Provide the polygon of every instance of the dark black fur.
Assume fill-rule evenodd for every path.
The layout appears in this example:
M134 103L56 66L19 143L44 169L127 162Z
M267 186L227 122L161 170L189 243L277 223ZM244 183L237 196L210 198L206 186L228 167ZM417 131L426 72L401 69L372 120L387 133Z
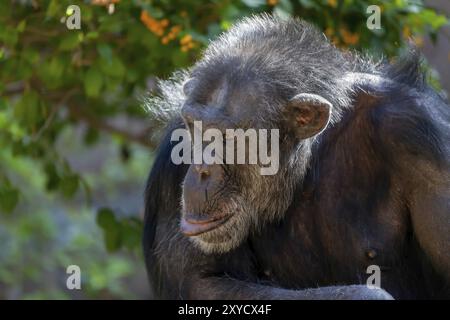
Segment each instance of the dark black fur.
M310 164L304 179L297 184L294 199L281 220L265 224L260 232L252 232L244 243L229 253L205 255L193 246L178 230L180 211L181 185L188 166L174 166L170 159L171 147L170 134L174 128L183 126L180 120L174 120L161 144L147 184L144 240L144 252L151 285L157 298L297 298L290 291L275 288L302 289L341 285L364 284L367 278L366 267L372 264L380 265L382 271L381 286L395 298L450 298L449 243L428 245L418 240L410 213L417 205L412 195L417 185L435 181L448 181L440 175L450 173L450 107L427 86L419 69L420 65L418 56L414 54L395 65L381 64L372 72L389 81L378 84L355 84L349 96L340 100L329 95L337 106L351 100L352 108L342 108L342 118L323 132L314 142ZM431 206L429 219L438 219L450 233L450 212L435 216ZM429 247L447 251L440 259L430 258ZM449 185L444 183L442 194L449 196ZM449 210L444 200L443 206L436 206L438 210ZM370 68L353 67L368 72ZM213 279L204 285L202 279ZM347 63L357 63L352 57ZM200 71L208 66L202 65Z

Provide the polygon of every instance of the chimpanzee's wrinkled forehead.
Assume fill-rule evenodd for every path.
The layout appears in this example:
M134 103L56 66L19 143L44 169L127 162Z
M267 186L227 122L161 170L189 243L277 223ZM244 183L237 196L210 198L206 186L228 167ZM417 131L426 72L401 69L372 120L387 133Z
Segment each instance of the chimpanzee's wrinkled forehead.
M237 117L238 120L245 119L249 119L257 115L258 111L268 104L276 103L272 97L276 97L276 90L267 75L259 70L242 62L236 58L223 61L211 62L206 65L202 65L194 69L191 74L192 78L185 86L185 90L187 97L187 103L194 104L209 108L223 111L225 114Z

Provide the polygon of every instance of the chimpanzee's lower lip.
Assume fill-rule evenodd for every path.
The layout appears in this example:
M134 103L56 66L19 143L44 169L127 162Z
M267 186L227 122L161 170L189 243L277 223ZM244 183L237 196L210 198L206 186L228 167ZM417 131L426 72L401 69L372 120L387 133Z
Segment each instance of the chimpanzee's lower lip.
M181 223L180 225L182 233L187 236L196 236L215 229L226 222L232 215L225 215L227 216L215 217L208 219L196 219L191 216L181 218Z

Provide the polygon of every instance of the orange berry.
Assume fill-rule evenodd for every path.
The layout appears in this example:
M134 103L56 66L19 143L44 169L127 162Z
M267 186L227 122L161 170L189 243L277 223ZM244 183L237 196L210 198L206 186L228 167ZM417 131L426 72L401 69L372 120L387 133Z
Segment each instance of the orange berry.
M140 18L142 22L143 20L143 22L147 20L148 19L148 15L146 11L142 10L144 11L141 11L141 13Z
M190 34L186 34L188 35L183 36L180 41L181 44L185 44L191 42L192 40L192 36Z
M168 26L169 25L169 21L168 19L164 19L160 21L160 25L164 28Z
M180 25L176 25L172 27L171 30L176 33L180 32L181 31L181 27Z
M358 43L359 39L359 34L355 33L352 33L345 28L341 28L340 31L342 38L345 44L350 45L354 45Z
M335 8L336 6L337 8L337 0L327 0L327 4L330 6Z

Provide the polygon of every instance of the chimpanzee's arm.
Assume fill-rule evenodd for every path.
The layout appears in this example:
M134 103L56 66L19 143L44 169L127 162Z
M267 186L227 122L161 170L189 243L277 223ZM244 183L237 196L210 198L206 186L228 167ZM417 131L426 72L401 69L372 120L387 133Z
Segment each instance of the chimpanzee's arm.
M338 299L342 300L355 299L393 299L388 293L381 289L369 287L365 285L333 286L307 289L303 290L290 290L259 283L254 275L250 281L239 280L225 275L220 271L215 269L216 257L203 254L185 237L181 235L175 214L170 219L159 219L152 249L147 248L146 257L147 269L154 292L157 298L172 299L233 299L254 300L258 299L277 300L289 299L294 300L325 300ZM244 256L238 260L242 269L250 269Z
M410 210L414 232L419 244L427 255L438 273L442 275L450 285L450 170L443 171L435 171L424 165L417 168L425 173L419 174L424 177L417 182L409 195L408 203Z
M193 300L202 299L273 300L384 300L392 299L392 296L382 289L378 288L370 288L365 285L331 286L298 290L285 289L261 283L254 279L247 281L239 280L226 275L210 275L215 273L215 256L205 255L195 248L192 243L179 234L175 221L160 221L155 240L155 254L150 258L154 261L147 261L148 270L152 285L158 298L173 299L186 299ZM242 269L248 269L247 262L244 256L240 261Z
M247 282L229 278L210 277L201 279L195 278L191 283L190 293L187 299L229 299L252 300L260 299L264 300L268 299L279 300L389 300L394 298L381 288L370 288L365 285L334 286L314 288L301 290L293 290L280 288L254 283Z
M395 159L395 171L403 186L406 204L410 214L414 235L423 251L435 269L447 281L447 286L450 290L450 129L450 107L443 100L430 90L425 90L421 95L420 99L412 99L406 102L404 106L397 107L388 105L385 109L382 124L379 129L382 138L386 143L387 153L391 159Z

